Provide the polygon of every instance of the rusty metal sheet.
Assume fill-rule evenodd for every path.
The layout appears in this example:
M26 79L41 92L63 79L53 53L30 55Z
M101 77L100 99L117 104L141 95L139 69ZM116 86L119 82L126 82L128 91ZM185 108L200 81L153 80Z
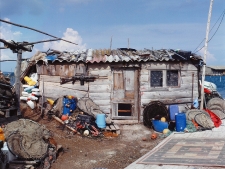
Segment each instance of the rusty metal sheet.
M45 68L46 66L47 75L56 75L56 70L55 65L46 65Z
M59 75L64 77L68 77L69 65L59 65Z

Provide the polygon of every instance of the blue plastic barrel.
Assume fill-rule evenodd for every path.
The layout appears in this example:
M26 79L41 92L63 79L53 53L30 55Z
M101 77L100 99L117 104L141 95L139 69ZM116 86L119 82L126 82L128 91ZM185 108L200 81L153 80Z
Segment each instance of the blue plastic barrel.
M183 132L186 127L186 117L185 113L179 113L175 115L176 127L176 131L179 132Z
M97 114L96 117L96 121L95 121L98 127L101 128L105 128L106 127L105 114Z
M178 114L179 113L179 109L178 105L169 105L169 111L170 119L171 121L175 121L175 114Z

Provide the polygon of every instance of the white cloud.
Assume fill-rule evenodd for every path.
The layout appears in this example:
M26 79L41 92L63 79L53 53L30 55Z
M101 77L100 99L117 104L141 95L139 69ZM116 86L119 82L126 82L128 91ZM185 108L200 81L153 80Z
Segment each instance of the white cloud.
M16 42L22 37L22 33L18 31L13 32L12 28L11 30L11 25L6 23L2 23L0 27L0 38L6 40L14 40ZM5 50L1 50L1 60L15 59L16 58L16 54L14 53L12 53L12 51L8 49L3 49ZM3 18L5 19L4 20L9 21L11 20L7 18ZM3 45L5 44L1 43L1 47L5 46Z
M76 45L60 40L61 41L49 42L44 43L43 48L44 50L53 49L61 51L68 51L72 52L76 50L81 50L86 49L86 44L82 44L82 39L77 31L76 31L71 28L67 28L63 35L62 39L64 39L75 43L78 45Z

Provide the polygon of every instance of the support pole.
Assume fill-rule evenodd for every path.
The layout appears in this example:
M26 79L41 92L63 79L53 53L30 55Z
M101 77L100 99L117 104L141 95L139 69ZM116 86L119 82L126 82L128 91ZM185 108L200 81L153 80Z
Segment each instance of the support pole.
M208 17L208 19L206 33L205 43L204 50L203 66L202 69L202 76L201 91L201 100L200 109L203 109L203 104L204 100L203 102L204 96L204 89L205 73L205 69L206 59L207 53L208 39L210 24L212 10L213 0L211 0L210 5Z
M21 115L20 106L20 92L21 84L20 79L21 71L21 67L22 53L22 49L19 49L17 55L17 60L16 73L15 82L16 96L18 108L17 109L17 116L20 116Z

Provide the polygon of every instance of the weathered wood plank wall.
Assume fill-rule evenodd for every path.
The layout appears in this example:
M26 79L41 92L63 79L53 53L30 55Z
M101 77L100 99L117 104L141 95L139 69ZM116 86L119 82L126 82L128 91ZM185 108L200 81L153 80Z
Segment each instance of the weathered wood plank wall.
M90 97L100 108L104 113L111 115L112 109L112 99L115 100L120 98L113 98L113 85L115 85L113 82L113 73L111 69L111 65L104 63L96 63L86 66L82 63L78 64L72 63L57 63L48 65L37 64L36 66L39 77L39 87L41 92L44 87L44 94L45 98L51 98L55 99L62 96L67 95L75 95L78 99L82 97ZM139 100L134 100L140 105L137 111L140 111L140 120L142 120L142 116L145 105L152 101L159 100L165 103L175 103L192 102L192 89L193 91L193 97L194 99L198 97L198 69L194 65L190 64L161 62L160 63L154 62L152 63L142 63L141 68L139 72ZM75 84L69 82L60 86L60 77L69 77L73 76L77 73L86 73L86 70L88 75L96 75L100 76L92 82L84 83L83 87L80 85L80 81L76 81ZM163 87L150 87L150 70L163 70ZM178 70L179 74L179 83L178 87L170 87L166 86L166 70ZM126 98L133 99L134 93L125 92ZM181 112L187 104L178 104ZM131 84L126 84L127 88L132 88ZM192 74L194 74L193 78L192 80ZM191 87L193 82L193 88ZM119 97L119 94L115 96Z
M191 102L192 100L192 89L193 91L193 99L198 98L198 70L194 65L190 64L184 64L163 62L161 63L143 63L139 78L140 82L140 102L141 106L140 110L141 114L141 121L143 117L144 104L145 105L149 103L149 102L158 100L164 102L165 104L168 103L180 103ZM162 70L163 72L163 87L151 87L150 82L150 70ZM172 87L166 86L166 70L178 70L179 74L180 74L179 79L179 86L177 87ZM184 111L185 109L186 104L178 104L179 108L180 111ZM194 74L193 78L192 79L192 74ZM193 83L193 90L192 87L192 81Z
M111 75L112 77L111 69L109 64L105 64L101 63L103 64L93 64L88 66L88 74L91 75L97 75L100 77L93 82L89 82L89 96L95 103L99 105L100 109L105 113L111 115L111 96L112 84L111 79L112 81Z

